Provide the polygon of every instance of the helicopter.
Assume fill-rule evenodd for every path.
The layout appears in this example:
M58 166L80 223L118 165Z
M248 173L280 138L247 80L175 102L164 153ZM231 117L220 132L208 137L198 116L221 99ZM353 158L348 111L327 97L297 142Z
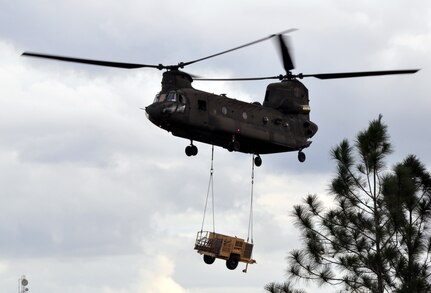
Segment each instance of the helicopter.
M262 162L260 155L267 154L298 151L298 161L303 162L307 159L303 150L311 146L311 139L318 130L318 126L310 120L310 110L308 90L300 80L306 77L313 77L321 79L330 79L414 73L419 69L352 72L308 74L292 74L294 66L285 35L297 29L289 29L225 51L187 62L181 62L173 65L128 63L96 60L29 52L24 52L21 56L27 56L93 65L130 69L143 68L149 68L164 70L161 83L161 91L157 93L153 102L144 109L147 117L152 123L176 136L190 140L190 144L185 149L186 156L197 156L198 148L192 143L196 141L222 147L230 151L254 154L254 162L255 166L261 166ZM278 45L285 73L274 76L235 78L221 78L215 79L197 77L182 70L186 66L259 43L272 38L278 39ZM250 103L230 98L223 94L219 95L196 89L192 85L193 80L221 81L279 80L267 86L263 103L257 102Z

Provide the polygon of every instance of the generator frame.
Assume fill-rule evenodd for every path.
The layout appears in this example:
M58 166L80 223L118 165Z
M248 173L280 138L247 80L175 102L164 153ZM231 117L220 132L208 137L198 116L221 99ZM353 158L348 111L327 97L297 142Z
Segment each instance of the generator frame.
M252 264L257 263L252 257L253 244L247 242L243 239L208 231L198 231L194 248L198 253L203 254L204 262L208 264L212 264L216 258L226 260L226 267L231 270L235 270L239 262L243 262L247 264Z

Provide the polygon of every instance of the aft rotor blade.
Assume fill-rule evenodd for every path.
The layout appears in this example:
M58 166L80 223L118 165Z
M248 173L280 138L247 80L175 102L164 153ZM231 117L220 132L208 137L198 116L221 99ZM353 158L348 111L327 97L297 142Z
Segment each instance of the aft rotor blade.
M107 61L88 59L78 58L63 56L44 54L29 52L24 52L21 56L27 56L41 58L57 60L77 63L95 65L102 66L119 68L132 69L147 67L161 69L165 68L162 64L157 65L153 65L141 64L131 63L117 62Z
M292 32L298 30L294 28L293 29L289 29L276 34L273 34L269 36L260 39L234 48L224 51L208 56L202 58L187 62L183 63L180 64L183 66L185 66L198 62L211 58L227 53L243 48L249 46L256 44L280 35Z
M293 68L294 70L294 65L290 55L286 40L284 38L282 34L280 34L278 35L279 45L279 49L282 57L283 65L284 68L286 72L290 72Z
M356 77L377 76L386 75L407 74L411 74L415 73L421 69L410 69L408 70L398 70L376 71L355 72L333 73L311 74L299 74L298 76L299 78L308 77L315 77L321 79L329 79L350 78Z

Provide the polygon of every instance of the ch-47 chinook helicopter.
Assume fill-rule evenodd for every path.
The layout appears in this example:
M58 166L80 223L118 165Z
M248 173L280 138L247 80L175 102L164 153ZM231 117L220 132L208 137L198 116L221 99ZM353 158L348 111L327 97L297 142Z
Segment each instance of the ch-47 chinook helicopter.
M291 29L215 54L187 62L181 62L175 65L154 65L116 62L77 58L28 52L21 55L64 61L103 66L131 69L142 68L146 67L164 70L161 90L156 96L153 103L145 108L147 116L152 123L166 130L176 136L185 138L190 140L190 144L184 149L187 156L197 156L198 150L192 141L197 141L222 147L232 151L255 154L255 166L260 166L262 162L260 155L265 154L298 151L298 160L303 163L306 158L303 150L311 145L310 139L314 136L318 129L317 125L310 120L309 114L310 110L308 92L307 88L298 80L307 77L313 77L321 79L328 79L414 73L419 70L401 70L308 74L292 74L294 67L286 41L283 35L297 29ZM242 78L212 79L197 78L181 70L186 66L264 41L273 38L277 38L284 68L287 73L274 76ZM277 79L280 81L268 85L262 105L258 102L250 103L229 98L225 95L218 95L199 90L192 87L193 80L229 80L234 81Z

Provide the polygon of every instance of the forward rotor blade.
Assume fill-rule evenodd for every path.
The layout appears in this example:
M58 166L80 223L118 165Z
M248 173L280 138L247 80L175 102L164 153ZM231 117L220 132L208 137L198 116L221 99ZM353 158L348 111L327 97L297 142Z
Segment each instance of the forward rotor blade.
M290 55L288 47L284 38L282 34L279 34L278 36L279 44L279 48L282 58L283 64L284 70L285 68L286 73L294 69L294 65Z
M183 66L185 66L198 62L211 58L227 53L243 48L249 46L259 43L277 36L292 32L298 30L294 28L293 29L289 29L276 34L273 34L269 36L260 39L234 48L218 53L205 57L191 61L183 63L180 64Z
M117 62L97 60L77 58L71 57L62 56L54 55L44 54L29 52L24 52L21 56L27 56L41 58L57 60L77 63L94 65L110 67L129 69L133 69L146 67L153 68L161 69L166 68L162 64L157 65L151 65L143 64L129 63Z
M397 70L377 71L355 72L333 73L311 74L302 74L298 75L299 78L308 77L315 77L321 79L329 79L350 78L356 77L377 76L386 75L407 74L411 74L415 73L421 69L412 69L410 70Z

